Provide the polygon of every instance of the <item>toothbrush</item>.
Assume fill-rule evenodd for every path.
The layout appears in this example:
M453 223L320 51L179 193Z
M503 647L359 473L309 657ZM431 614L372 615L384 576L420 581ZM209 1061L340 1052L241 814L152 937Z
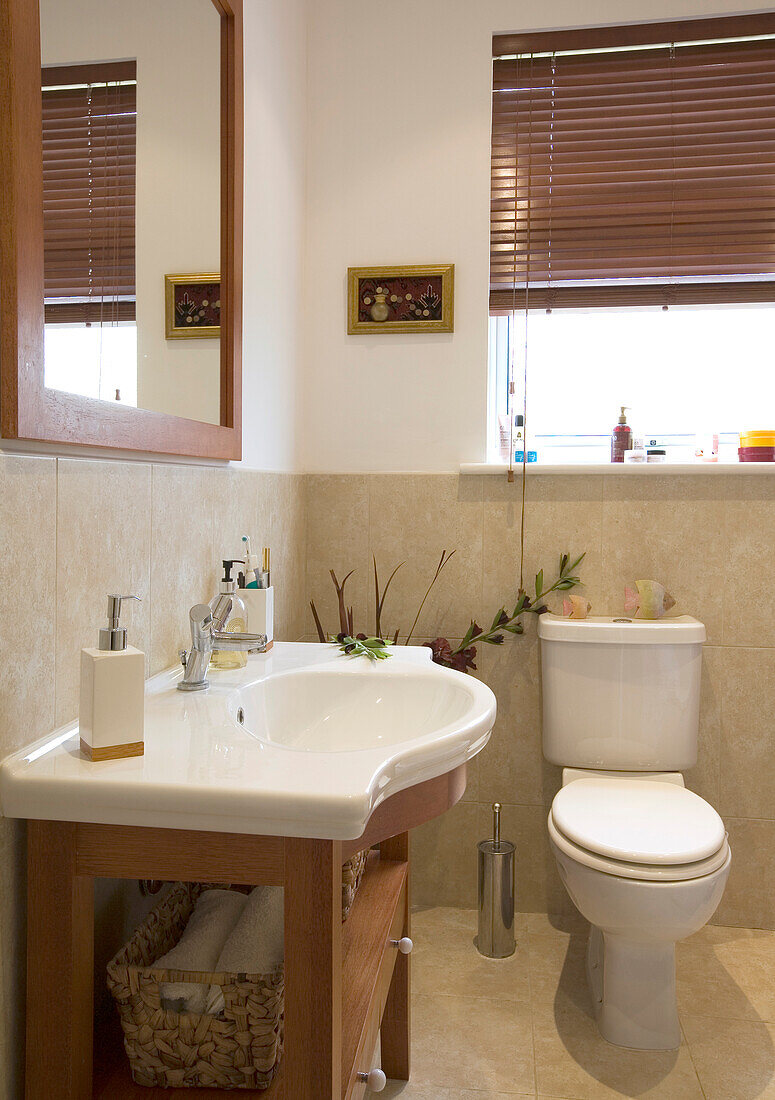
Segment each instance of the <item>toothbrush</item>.
M259 587L259 578L256 566L258 565L258 557L251 552L250 537L246 535L241 538L245 546L245 584L246 588L254 588Z

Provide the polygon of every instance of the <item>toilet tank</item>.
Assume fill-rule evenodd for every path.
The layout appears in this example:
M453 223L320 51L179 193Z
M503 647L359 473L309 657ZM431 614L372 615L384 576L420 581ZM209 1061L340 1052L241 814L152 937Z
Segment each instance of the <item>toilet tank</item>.
M574 620L546 614L539 618L538 630L541 648L543 715L543 751L545 758L556 765L623 771L683 770L695 764L697 756L702 649L706 634L704 625L689 615L656 621L603 617Z

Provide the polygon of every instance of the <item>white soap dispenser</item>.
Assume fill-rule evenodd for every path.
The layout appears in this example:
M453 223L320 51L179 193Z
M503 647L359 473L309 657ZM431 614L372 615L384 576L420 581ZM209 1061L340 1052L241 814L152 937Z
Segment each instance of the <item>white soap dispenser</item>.
M80 712L79 716L81 752L93 762L144 755L144 702L145 658L142 652L127 644L127 631L120 624L121 602L127 599L141 600L139 596L124 596L112 594L108 596L107 625L99 630L98 648L83 648L81 654Z

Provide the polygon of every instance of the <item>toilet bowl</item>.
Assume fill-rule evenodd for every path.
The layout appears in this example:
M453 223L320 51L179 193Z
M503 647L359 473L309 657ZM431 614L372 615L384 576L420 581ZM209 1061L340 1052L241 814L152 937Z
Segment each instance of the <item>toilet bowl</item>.
M675 982L675 943L704 927L719 904L729 872L731 853L721 820L711 806L676 782L652 782L642 778L576 778L558 791L548 821L550 844L563 882L574 904L592 925L587 955L587 974L599 1031L611 1043L641 1049L673 1049L680 1045Z
M732 859L722 820L712 806L685 787L681 772L697 762L702 648L706 635L703 624L689 615L655 621L598 616L576 621L546 614L538 620L542 665L543 748L546 759L563 767L563 786L554 798L548 822L549 841L563 882L575 905L591 924L587 966L589 984L600 1033L614 1044L648 1050L673 1049L680 1043L675 980L675 944L707 923L721 900Z

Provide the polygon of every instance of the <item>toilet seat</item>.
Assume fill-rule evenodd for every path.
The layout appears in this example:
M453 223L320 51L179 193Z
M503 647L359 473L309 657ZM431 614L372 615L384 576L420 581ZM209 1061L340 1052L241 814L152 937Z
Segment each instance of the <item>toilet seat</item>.
M551 841L570 858L583 865L610 875L645 882L659 882L672 883L697 879L710 874L723 867L729 856L729 847L726 835L718 852L702 860L677 865L633 863L602 856L573 843L558 830L550 812L548 820L548 829Z
M555 844L570 857L586 865L610 874L647 881L678 881L702 877L723 865L729 851L723 822L713 807L691 791L675 784L611 776L576 780L563 787L555 797L549 817L549 832Z

